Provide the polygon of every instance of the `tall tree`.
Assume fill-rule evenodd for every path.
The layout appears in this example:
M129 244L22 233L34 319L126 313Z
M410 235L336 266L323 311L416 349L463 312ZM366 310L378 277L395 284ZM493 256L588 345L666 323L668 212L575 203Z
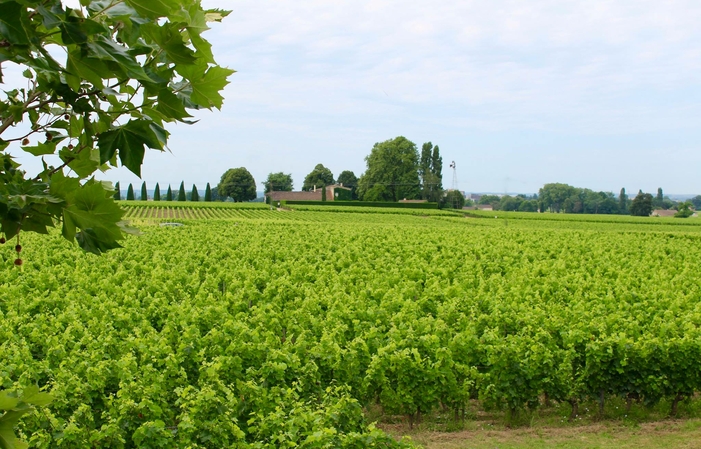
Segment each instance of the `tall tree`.
M337 184L341 184L345 187L353 188L358 186L358 179L354 172L349 170L344 170L346 171L341 172L337 180Z
M231 198L237 202L251 201L256 198L256 186L254 178L247 169L243 167L228 169L222 176L217 189L220 195L225 198Z
M318 188L322 186L331 185L335 183L333 175L331 171L322 164L317 164L314 168L305 178L302 189L304 191L308 191L313 190L315 186Z
M628 197L626 193L625 188L622 188L619 195L619 213L622 214L627 214L628 208Z
M167 190L166 197L166 201L173 201L173 195L171 186L169 185Z
M358 182L358 191L361 199L369 201L398 201L404 198L409 199L418 199L421 195L420 182L418 173L419 157L416 145L402 136L375 144L370 154L365 159L367 166L366 172L362 175Z
M121 196L120 185L119 180L117 183L116 181L115 188L114 199L118 201L121 200Z
M291 174L286 174L282 172L278 172L276 173L269 173L268 177L264 183L264 191L266 194L270 192L272 187L272 191L293 191L293 182Z
M210 183L207 183L205 192L204 201L207 202L211 202L212 200L212 193L210 185Z
M147 201L148 199L147 189L145 181L142 183L140 195L140 200L143 201Z
M133 187L131 183L130 183L128 187L126 200L131 200L131 201L135 200L135 196Z
M184 181L181 181L181 184L179 188L177 200L183 202L187 200L187 198L184 186Z
M156 201L160 201L161 199L161 197L159 183L157 183L154 189L154 195L153 200Z
M339 174L338 179L335 181L345 187L351 188L352 199L357 199L357 193L358 179L353 171L345 170Z
M643 193L641 190L638 195L634 198L630 206L630 211L631 215L638 216L648 216L652 213L653 207L652 208L653 199L652 195L648 193Z
M434 146L430 141L422 145L419 169L419 176L421 180L421 192L422 198L432 202L436 202L440 201L443 195L442 182L442 158L440 154L439 146Z
M199 202L199 193L195 184L193 184L191 193L190 198L191 196L191 201L195 202Z
M559 212L564 209L565 212L574 212L578 211L577 204L580 201L577 195L577 189L574 187L567 184L559 183L550 183L544 185L539 191L538 196L544 208L549 209L553 212Z
M656 200L661 203L664 199L663 189L660 186L657 190Z
M0 59L3 69L13 65L22 76L5 77L0 98L0 231L7 239L23 232L48 233L46 228L62 224L62 237L77 242L82 249L97 254L118 247L127 230L122 223L124 212L113 200L113 187L94 180L95 172L122 165L139 177L146 149L164 151L169 135L166 126L175 122L190 123L188 110L221 108L223 99L221 93L233 71L217 65L203 33L208 29L207 22L220 21L228 12L203 9L200 0L165 1L42 0L38 1L1 1L0 6ZM53 166L47 164L33 173L23 170L17 162L27 157L44 158L58 162Z
M439 147L436 145L433 149L431 170L433 178L431 184L429 184L431 188L430 191L429 200L433 202L438 202L443 193L442 176L442 158L440 155Z

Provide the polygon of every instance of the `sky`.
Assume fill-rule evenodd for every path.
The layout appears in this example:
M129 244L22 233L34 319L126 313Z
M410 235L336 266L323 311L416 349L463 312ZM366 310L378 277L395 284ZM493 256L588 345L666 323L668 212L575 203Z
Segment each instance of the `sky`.
M535 192L546 183L557 182L618 193L622 187L633 194L640 190L655 193L660 186L667 193L701 193L701 1L606 0L454 1L337 0L333 1L202 0L204 6L234 10L231 15L204 35L212 44L218 64L237 70L226 90L223 110L197 113L198 124L171 126L170 153L148 152L141 175L149 187L195 183L202 191L206 183L216 184L226 169L244 166L252 173L260 189L269 172L291 173L297 190L316 164L322 163L336 175L346 169L361 175L373 144L402 135L420 146L429 141L439 146L444 163L443 184L448 189L455 180L449 162L456 161L456 187L466 192ZM101 175L106 179L139 185L141 181L122 168Z

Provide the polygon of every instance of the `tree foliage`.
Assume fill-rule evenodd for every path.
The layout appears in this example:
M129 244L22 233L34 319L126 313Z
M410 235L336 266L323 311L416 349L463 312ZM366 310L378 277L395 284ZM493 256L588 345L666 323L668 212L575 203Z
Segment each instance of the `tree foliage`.
M442 159L438 145L434 146L430 141L422 145L419 168L419 176L421 180L421 192L422 198L432 202L438 202L443 195L442 180Z
M146 201L148 200L148 196L147 189L145 181L142 183L140 195L140 200L142 201Z
M84 250L98 253L117 246L127 229L121 221L123 213L114 202L112 185L94 181L95 172L122 165L139 177L146 148L164 151L169 134L165 125L175 122L190 123L188 110L221 108L223 99L221 93L233 71L216 65L210 45L202 36L210 21L220 21L228 12L203 9L199 0L81 0L79 5L69 6L60 0L37 1L2 1L0 12L0 82L4 82L2 70L14 63L23 71L25 81L14 86L3 86L4 96L0 103L0 230L9 238L21 231L47 232L47 228L62 224L64 238L77 241ZM18 150L43 159L43 171L28 175L9 152Z
M627 213L629 200L625 190L625 188L622 188L619 194L619 202L618 206L619 210L619 213L623 214Z
M173 195L171 186L169 185L167 190L166 197L166 201L173 201Z
M179 186L177 201L183 202L187 200L187 198L184 185L184 181L181 181L180 188Z
M322 164L317 164L311 172L305 177L302 189L304 191L310 191L314 189L314 187L319 188L322 186L333 185L335 182L332 172Z
M696 195L698 196L692 197L690 201L694 207L698 210L700 207L701 209L701 195Z
M448 208L457 209L462 209L465 203L465 198L463 194L458 190L448 190L443 198L444 207Z
M630 206L630 211L631 215L638 216L648 216L652 213L653 207L652 208L653 200L652 194L647 193L643 193L642 190L633 200Z
M254 178L247 169L243 167L228 169L222 176L217 189L220 195L225 198L231 198L237 202L250 201L256 198L256 186Z
M396 138L375 144L370 154L365 158L367 166L366 172L362 175L358 182L358 194L363 201L398 201L402 199L419 199L421 195L419 175L418 176L419 157L416 145L405 137L401 136Z
M161 195L160 190L159 183L157 183L154 189L154 193L153 200L156 201L161 201Z
M204 201L207 202L211 202L212 200L212 193L210 183L207 183L205 191Z
M195 184L193 184L190 196L190 200L194 202L198 202L200 197L199 194L199 193Z
M677 218L687 218L693 215L694 212L693 212L692 208L693 204L689 201L687 201L680 204L679 203L678 210L674 216Z
M351 188L351 194L353 200L357 199L357 193L358 179L354 172L349 170L345 170L340 173L336 181L339 185L340 184L345 187Z
M121 200L120 182L116 182L115 187L115 192L113 198L117 201Z
M131 201L135 200L135 196L134 192L133 185L130 183L128 187L126 199Z
M264 183L264 193L268 194L271 190L274 191L293 191L293 182L291 174L286 174L282 172L278 172L276 173L269 173L268 177Z
M478 201L478 204L483 205L494 205L499 203L501 199L498 195L488 194L481 196Z
M539 190L539 199L543 210L549 210L555 212L597 214L614 214L619 213L620 209L621 197L617 199L613 193L600 191L596 192L590 189L574 187L567 184L557 183L547 184Z

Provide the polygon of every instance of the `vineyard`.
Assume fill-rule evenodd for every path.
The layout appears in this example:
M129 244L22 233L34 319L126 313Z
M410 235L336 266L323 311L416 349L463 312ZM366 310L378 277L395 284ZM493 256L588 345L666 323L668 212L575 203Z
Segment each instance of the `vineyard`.
M55 397L50 405L23 419L20 430L33 447L200 448L322 448L411 447L410 441L397 441L368 423L363 410L378 406L386 416L402 416L411 425L437 410L448 410L459 421L470 404L513 414L549 401L568 405L574 418L581 404L596 401L603 416L610 398L621 398L634 408L664 402L672 415L680 413L686 400L701 391L701 237L699 221L663 221L615 218L616 222L550 219L545 214L469 217L441 211L379 210L270 210L267 205L187 207L168 202L158 207L127 203L128 217L142 230L119 249L97 257L70 246L58 236L23 238L24 267L14 268L11 248L0 247L0 329L3 388L21 388L36 384ZM175 220L184 226L160 227L160 222Z

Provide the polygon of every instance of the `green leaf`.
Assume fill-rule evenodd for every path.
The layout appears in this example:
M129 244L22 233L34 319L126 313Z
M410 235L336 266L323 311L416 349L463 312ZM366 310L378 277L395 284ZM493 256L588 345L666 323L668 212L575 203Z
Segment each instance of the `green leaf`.
M166 117L169 117L178 120L182 120L191 116L186 110L182 101L168 89L162 89L159 93L156 109Z
M86 148L79 152L65 148L59 152L59 155L64 162L68 162L68 167L72 169L79 178L86 178L96 171L101 164L99 150Z
M18 424L19 420L25 413L16 411L5 412L7 413L0 417L0 446L3 449L24 449L28 448L28 445L17 438L14 432L14 427Z
M39 156L43 155L54 154L56 149L56 142L51 141L44 143L39 143L35 146L21 146L22 150L27 152L35 156Z
M198 56L200 56L209 63L215 63L214 57L211 49L212 47L209 42L198 35L194 33L190 33L190 39L193 45L198 51Z
M112 197L112 192L107 190L98 182L90 181L74 192L68 200L68 205L64 210L64 221L68 227L68 237L76 228L80 228L82 232L74 236L84 250L98 254L109 249L119 247L117 240L124 238L119 224L124 212L115 202Z
M10 392L5 390L6 391L0 391L0 410L11 410L15 408L19 403L19 399Z
M23 25L25 21L23 20L22 13L26 11L26 7L14 1L0 3L0 34L12 44L23 45L29 45L29 37Z
M236 71L216 66L209 68L203 76L198 76L199 67L194 66L178 67L179 73L189 80L192 90L190 100L197 105L210 109L214 107L220 110L223 102L223 97L220 93L229 82L228 77Z
M147 18L155 19L168 16L178 6L178 1L174 0L127 0L126 3L135 9L140 16Z
M118 64L126 71L127 75L138 80L143 80L150 81L147 75L134 57L129 54L126 49L105 36L97 36L94 42L87 43L87 46L95 57L101 60L114 62Z
M116 3L112 0L105 0L95 1L93 0L88 2L87 8L93 15L101 12L108 17L112 18L119 17L129 17L137 13L133 8L122 2Z
M111 249L121 248L120 244L113 240L103 238L92 229L87 229L76 234L76 240L81 248L85 251L98 255Z
M68 53L67 60L66 69L69 75L72 75L76 78L73 84L69 83L74 90L78 90L82 79L88 81L98 88L103 88L103 78L109 78L109 71L101 60L84 58L79 50L75 50ZM102 76L106 74L108 76Z
M49 394L40 392L39 386L32 385L32 386L25 388L22 394L21 400L26 403L37 406L43 406L47 405L52 401L53 397Z
M98 138L98 144L100 151L100 163L103 164L110 160L117 150L121 163L139 177L145 151L144 145L150 148L162 150L163 146L155 133L151 127L151 122L147 120L133 120L120 127L100 134Z
M192 50L184 44L183 37L175 24L167 23L161 26L151 24L142 26L143 34L151 39L160 47L165 51L169 59L177 64L193 64L196 59Z

